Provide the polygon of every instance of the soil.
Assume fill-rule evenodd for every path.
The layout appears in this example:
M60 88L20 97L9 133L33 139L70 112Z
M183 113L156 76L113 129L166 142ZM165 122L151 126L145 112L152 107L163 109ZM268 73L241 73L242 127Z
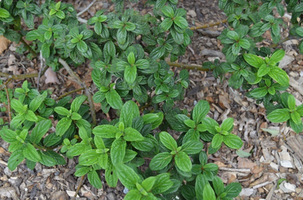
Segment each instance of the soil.
M244 143L242 150L252 154L248 157L240 157L235 151L223 146L216 154L209 156L209 161L216 163L219 167L219 175L226 184L233 182L240 182L243 189L238 199L256 200L263 199L269 200L282 199L303 199L303 156L301 147L303 146L303 133L296 134L284 124L274 124L267 120L264 107L251 99L247 98L244 91L231 89L226 80L215 79L211 72L203 72L195 70L190 70L190 85L185 94L185 98L178 106L191 111L194 105L201 99L207 100L211 106L211 110L208 115L220 123L229 116L235 119L233 133L241 137ZM10 155L7 143L0 139L0 199L45 199L58 200L69 199L73 197L82 179L74 176L77 159L69 159L66 166L48 167L37 164L34 170L29 170L23 162L14 172L10 171L7 166L7 162ZM181 57L178 62L188 64L196 64L200 65L204 62L219 59L222 63L226 59L221 52L222 46L217 37L228 24L222 24L198 31L194 31L194 35L185 55ZM227 18L217 5L219 0L210 1L202 0L179 0L178 6L188 10L187 19L190 26L199 26L205 24L211 24ZM303 81L303 57L294 46L297 40L289 40L277 46L284 49L288 58L282 68L287 71L292 81L291 86L287 91L294 95L299 106L303 101L302 85ZM12 44L0 56L0 72L19 74L36 73L40 71L40 60L28 60L25 55L16 54L16 44ZM127 190L120 184L115 188L109 188L105 182L102 189L94 189L85 178L76 199L105 200L112 200L123 199ZM69 79L67 72L61 70L56 73L57 80L47 80L55 83L45 83L46 79L43 75L39 85L41 89L51 89L54 98L79 87L75 82ZM79 17L86 19L93 16L96 11L102 8L113 11L113 3L105 0L97 0L89 10ZM75 68L75 71L86 84L94 90L90 77L91 69L84 65ZM88 6L92 1L69 0L79 12ZM129 7L135 8L144 13L151 11L141 3L128 3ZM23 80L14 81L9 84L9 88L21 87ZM277 130L279 134L273 135L263 130L263 128ZM7 122L7 116L5 112L1 112L1 117ZM266 42L257 45L270 45L270 38ZM37 78L29 80L36 86ZM99 111L99 120L105 116ZM181 70L178 68L172 68L177 73ZM283 17L284 21L289 21L288 17ZM0 77L4 82L6 77ZM282 36L287 37L286 33Z

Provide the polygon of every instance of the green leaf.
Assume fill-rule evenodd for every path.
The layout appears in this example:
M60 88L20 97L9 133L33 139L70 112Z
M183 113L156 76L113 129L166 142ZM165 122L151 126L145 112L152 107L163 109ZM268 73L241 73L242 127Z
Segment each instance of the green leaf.
M252 54L244 54L243 56L246 62L252 66L256 68L262 67L261 66L263 63L264 65L264 60L256 55Z
M144 140L144 138L141 134L141 133L137 131L137 130L130 127L127 127L124 131L125 135L124 133L124 139L127 141L140 141Z
M116 168L118 177L121 182L126 188L130 189L130 190L135 188L136 187L136 183L140 181L140 177L138 175L133 169L126 165L122 164L123 165L118 165Z
M302 123L302 121L300 115L297 111L295 111L290 114L291 118L294 122L296 125L297 123L297 125Z
M65 159L59 154L51 150L46 150L48 151L44 152L44 154L49 156L51 157L56 161L57 165L65 165L66 163Z
M56 135L61 136L65 133L70 126L72 121L70 118L65 117L61 119L58 123L56 127Z
M32 122L36 122L38 119L34 112L30 110L27 110L27 112L25 116L24 117L25 119Z
M43 137L51 127L52 125L51 120L50 120L46 119L48 120L43 120L37 123L37 124L33 129L30 136L30 141L35 144L38 144Z
M197 123L195 124L199 124L202 120L206 116L210 109L209 103L208 102L204 100L200 100L195 106L193 110L192 116L193 120Z
M153 187L157 179L155 178L157 177L149 177L145 179L142 183L143 188L147 191L150 191Z
M154 194L160 194L166 191L172 187L173 186L173 182L170 179L170 174L168 173L162 173L156 176L156 180L151 192Z
M232 53L235 57L236 56L240 53L241 48L239 44L238 43L234 43L231 48L232 48Z
M124 200L141 200L142 194L136 189L129 191L124 198Z
M287 102L289 110L292 110L290 111L295 110L296 106L296 100L294 96L293 95L289 95L288 97L288 101Z
M111 41L109 41L105 43L104 47L104 51L105 55L108 55L112 57L115 57L116 53L116 48L113 42Z
M129 64L130 63L131 65L135 64L135 56L133 52L130 52L127 58Z
M221 178L217 176L215 176L212 181L213 187L215 191L216 194L218 195L222 193L223 193L225 188L224 189L224 184Z
M150 58L154 59L158 59L160 58L165 54L166 50L164 46L161 46L154 48L150 54Z
M87 52L88 48L87 44L82 40L80 40L77 44L77 48L80 52L85 53Z
M282 49L278 50L270 57L270 62L275 62L276 63L280 62L283 58L285 54L285 51Z
M34 112L39 108L42 103L43 103L47 96L47 92L45 92L41 95L39 95L34 98L30 103L29 106L30 110L32 110Z
M46 166L51 167L57 164L56 160L50 156L45 154L40 151L39 154L40 152L41 159L40 163Z
M226 197L233 198L237 197L240 193L242 189L241 184L239 183L234 182L229 184L225 187L225 192L227 192L227 193Z
M126 22L125 25L126 30L128 31L132 31L136 29L136 25L134 23L130 22Z
M186 19L180 16L178 16L174 18L174 22L176 25L182 29L186 29L188 27L188 23L187 23Z
M39 154L36 150L34 146L28 143L27 143L24 149L23 148L23 152L22 152L25 158L30 160L34 162L39 162L41 160L41 156Z
M142 116L142 118L144 122L144 124L152 124L152 129L154 129L158 127L162 122L164 117L164 114L161 112L157 112L159 113L149 113Z
M87 174L87 177L89 181L92 186L98 189L101 189L102 187L102 183L100 178L98 174L95 170L92 171Z
M123 22L119 20L115 21L114 20L113 27L113 28L118 29L122 28L124 26L124 22Z
M188 155L184 152L179 152L175 155L175 159L174 157L177 166L180 170L186 172L190 172L192 168L192 164L190 159Z
M113 108L116 109L121 109L123 105L123 104L122 100L120 96L117 92L116 90L112 89L108 92L107 92L105 96L106 96L107 103Z
M116 137L116 133L120 132L120 131L117 127L110 125L100 125L96 127L93 130L93 134L96 134L94 135L99 136L103 138L114 138Z
M173 7L167 6L163 6L165 7L161 8L161 10L165 16L172 18L174 17L174 12L172 8Z
M140 69L148 69L150 66L148 60L144 59L141 59L136 62L136 67Z
M257 99L264 97L267 93L268 93L267 88L265 85L264 87L258 88L256 88L249 92L250 95Z
M42 55L44 58L48 58L50 55L50 45L45 43L44 43L41 48Z
M297 107L297 112L301 115L299 116L303 116L303 104L301 104L301 105Z
M237 41L239 40L239 36L237 32L233 31L227 31L229 32L225 35L229 38Z
M161 22L160 26L166 31L170 29L173 23L173 20L170 18L166 18Z
M159 134L160 140L163 145L170 150L172 150L172 151L177 149L177 143L173 137L168 133L163 131L164 132L162 132Z
M71 116L71 119L74 120L79 120L83 117L81 115L75 112L73 112Z
M217 148L221 147L221 145L223 141L223 136L220 134L215 134L215 136L213 137L211 145L213 148Z
M214 191L212 187L211 188L210 184L206 184L204 187L203 192L203 199L212 200L216 200L216 196Z
M56 12L56 16L61 19L64 19L65 17L65 13L63 11L59 10Z
M189 141L185 143L182 146L182 151L183 151L187 154L196 154L200 152L203 148L203 143L200 141Z
M61 137L56 135L56 133L52 133L50 134L43 139L43 143L45 147L50 147L52 146L61 140Z
M29 41L38 40L36 39L41 40L41 32L40 34L38 30L31 30L33 31L29 31L26 35L26 40L31 40Z
M149 165L152 171L153 170L160 170L167 166L171 161L172 160L172 156L171 154L167 152L162 152L164 153L160 153L155 156L154 156Z
M269 71L268 75L281 85L284 86L288 86L289 84L289 78L286 72L280 68L278 67L272 67L270 73Z
M299 36L303 37L303 27L298 27L297 29L296 27L296 32Z
M246 39L241 39L239 40L239 44L242 48L247 49L249 49L251 45L250 46L250 42Z
M17 150L13 152L10 156L8 160L8 168L12 171L14 171L16 168L25 158L23 154L21 149L19 150Z
M119 30L118 28L117 35L117 39L118 43L122 45L125 44L127 37L127 32L125 28L120 28Z
M61 106L58 106L54 108L54 111L60 115L65 116L70 116L70 111L65 108Z
M120 113L120 117L119 121L124 123L124 126L127 127L131 127L132 125L133 119L140 116L140 114L138 106L136 103L130 100L131 101L127 101L123 106Z
M73 174L77 177L80 177L86 175L89 171L90 173L90 169L91 168L82 166L78 168L76 166L76 172Z
M24 107L23 109L23 105L19 100L15 99L12 99L11 104L11 106L16 112L21 113L25 112Z
M96 164L98 161L98 156L99 158L100 154L96 153L96 149L91 149L84 152L84 153L79 156L79 165L88 166L90 166Z
M83 95L81 95L74 99L71 105L71 111L74 112L78 112L79 109L81 105L86 99L87 97Z
M223 140L224 144L228 146L230 148L234 149L238 149L242 147L243 143L240 137L236 135L232 134L227 135L223 136Z
M286 120L290 119L290 116L289 109L285 108L281 109L277 109L271 112L267 117L271 122L278 123L288 121Z
M124 78L127 83L131 84L136 80L137 76L137 70L136 66L126 66L124 73Z
M232 118L228 118L226 119L225 119L221 125L221 129L226 131L230 131L233 127L234 119Z
M0 14L1 18L6 18L10 17L10 13L5 9L4 8L0 8Z
M13 131L12 130L5 128L7 127L3 127L1 131L0 129L0 135L3 140L9 143L11 143L17 141L16 136L18 135Z
M209 184L206 178L203 174L199 174L196 179L195 186L195 188L197 200L201 200L203 197L203 193L205 186L205 185Z
M94 26L94 30L99 36L101 34L102 30L102 24L100 22L96 22Z
M196 123L192 120L188 120L190 119L184 121L184 122L189 128L193 128L193 130L196 126Z
M269 71L272 69L269 67L265 64L264 64L262 65L261 66L258 70L257 75L258 77L262 77L269 73Z
M121 138L114 140L114 141L111 146L110 154L111 160L114 165L122 164L125 155L126 147L126 141L122 138Z

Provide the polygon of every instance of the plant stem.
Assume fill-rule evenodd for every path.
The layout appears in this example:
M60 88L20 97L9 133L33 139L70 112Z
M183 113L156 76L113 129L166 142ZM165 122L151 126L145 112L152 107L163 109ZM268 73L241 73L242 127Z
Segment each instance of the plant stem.
M9 92L7 86L8 85L5 85L5 89L7 98L8 106L7 104L8 108L8 112L9 122L10 124L12 117L11 119L11 115L10 100Z
M37 57L39 55L26 43L25 39L24 41L21 35L20 41L26 46L26 48L35 56L33 57Z
M83 176L82 176L76 191L74 197L77 197L77 193L78 194L81 187L83 183L85 176L84 174Z
M209 71L209 69L206 69L204 68L200 65L192 65L179 63L175 63L167 62L168 65L175 67L186 69L190 70L190 69L194 70L203 71Z
M76 89L66 93L62 95L57 98L56 97L56 101L57 101L71 94L85 89L83 86L82 88Z
M188 29L193 30L202 29L207 28L218 25L224 23L228 22L227 21L226 19L224 20L209 24L205 24L201 26L191 27Z
M37 77L38 75L38 73L29 74L13 75L1 72L0 71L0 76L7 77L7 78L11 78L13 80L17 80L21 79L30 78Z
M85 89L85 93L88 98L89 106L90 106L91 114L93 122L93 126L96 125L97 120L96 119L96 115L95 111L92 97L90 92L86 86L80 79L72 70L67 63L63 59L59 58L59 63L63 65L63 66L67 71L74 79L79 85Z

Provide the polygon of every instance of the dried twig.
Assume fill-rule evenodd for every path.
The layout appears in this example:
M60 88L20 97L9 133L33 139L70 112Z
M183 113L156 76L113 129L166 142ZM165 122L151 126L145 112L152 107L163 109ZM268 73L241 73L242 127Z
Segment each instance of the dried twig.
M56 101L57 101L71 94L85 89L83 86L82 88L76 89L66 93L62 95L57 98L56 97Z
M80 79L72 70L67 63L63 59L59 58L59 63L63 65L63 66L71 76L79 85L85 89L85 94L88 98L88 100L91 112L93 123L94 126L96 123L96 115L95 111L92 97L90 92L86 86Z
M96 1L97 0L94 0L94 1L90 3L87 7L78 13L77 12L77 16L80 16L81 15L89 9Z
M191 69L201 71L209 71L209 69L205 69L200 65L192 65L179 63L175 63L167 62L168 65L175 67L183 68L184 69L189 69L187 70Z
M76 191L74 195L74 197L77 197L77 193L78 194L81 187L83 183L84 179L86 175L84 175L82 176Z
M252 171L249 169L243 169L229 168L221 167L218 169L225 171L239 172L244 173L249 173Z
M225 23L228 21L226 19L218 22L217 22L209 24L205 24L201 26L191 27L188 29L193 30L202 29L207 28L221 24Z
M7 98L8 106L7 104L8 108L8 112L9 122L10 123L12 118L11 117L11 113L10 102L10 98L7 86L6 84L5 89Z

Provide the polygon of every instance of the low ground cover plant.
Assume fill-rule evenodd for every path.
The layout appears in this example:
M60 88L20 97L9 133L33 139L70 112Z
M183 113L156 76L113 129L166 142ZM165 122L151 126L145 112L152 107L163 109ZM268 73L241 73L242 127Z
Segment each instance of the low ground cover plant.
M18 52L27 54L28 58L36 57L40 52L45 61L45 65L56 70L64 67L73 78L81 85L81 81L68 66L78 66L88 61L93 68L91 77L98 90L91 96L89 89L84 86L85 94L73 99L69 96L56 100L52 99L50 91L40 91L33 87L28 81L24 81L21 88L15 88L10 105L12 118L10 122L0 128L0 137L10 144L8 151L12 152L8 162L9 169L14 170L24 159L28 168L33 169L38 162L46 166L65 165L67 159L78 157L75 176L87 176L89 182L96 188L102 188L100 171L104 171L106 184L114 188L119 180L129 191L124 199L180 199L229 200L239 195L242 186L237 182L225 185L217 175L218 165L208 162L208 155L217 152L223 144L232 149L238 150L244 145L240 137L232 133L234 120L230 117L219 123L207 115L210 109L209 103L204 100L199 101L190 113L175 106L176 102L183 99L184 90L189 86L189 73L185 68L177 74L170 70L167 59L173 62L183 55L193 33L188 27L186 19L186 10L177 7L178 0L150 0L146 3L153 7L153 14L142 15L134 9L125 9L123 0L114 0L116 7L112 13L101 9L90 19L84 20L79 17L71 4L47 0L41 5L31 0L8 0L0 2L0 34L17 43L22 42ZM261 41L264 32L270 30L273 42L278 44L283 21L273 15L274 11L283 16L285 7L279 0L271 1L254 1L220 0L218 5L227 14L229 27L224 30L219 38L224 47L223 52L226 56L226 62L205 62L201 69L212 70L214 76L224 78L227 72L230 76L228 83L232 88L245 90L247 96L265 105L268 120L276 123L285 122L297 133L302 132L303 105L297 106L294 96L285 91L290 83L287 73L277 66L283 58L285 53L282 49L258 48L256 42ZM288 12L293 13L291 34L299 37L303 36L301 21L296 21L303 11L302 3L292 0L286 2ZM101 104L102 112L107 113L111 110L115 110L115 118L109 121L104 119L97 123L93 102ZM179 132L177 139L172 136L172 130ZM302 52L302 41L298 47ZM55 132L50 128L55 125Z

